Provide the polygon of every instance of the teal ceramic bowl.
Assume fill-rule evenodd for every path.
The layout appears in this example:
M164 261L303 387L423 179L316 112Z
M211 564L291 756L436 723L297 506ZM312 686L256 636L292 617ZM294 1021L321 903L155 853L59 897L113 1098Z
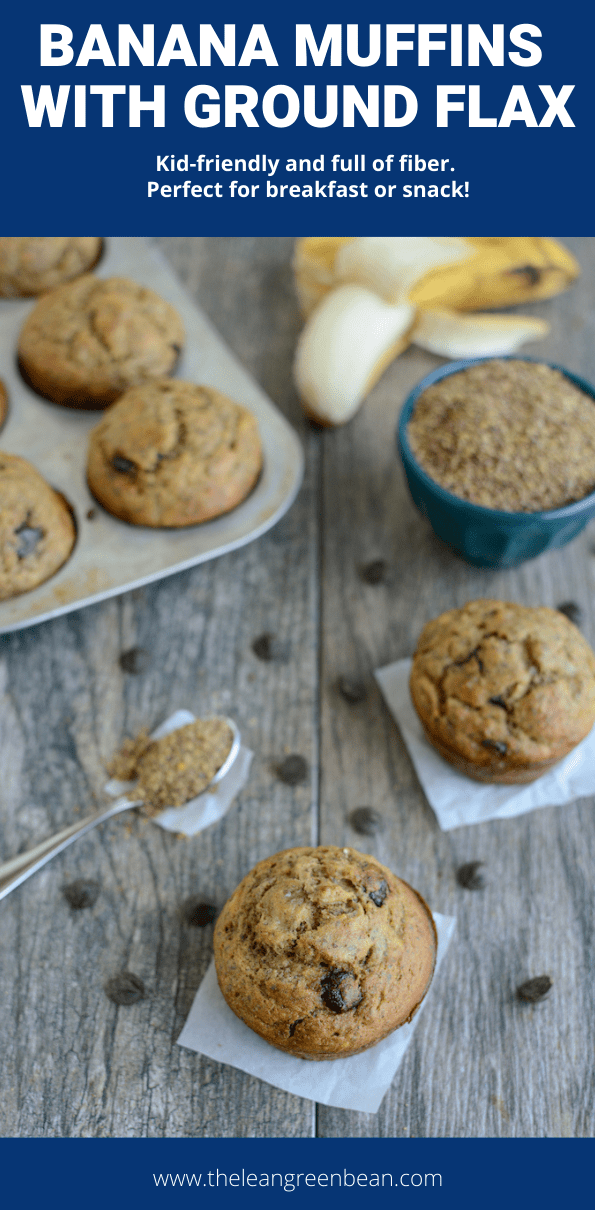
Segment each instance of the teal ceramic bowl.
M444 378L490 358L451 362L427 375L410 394L402 409L398 429L398 445L412 499L419 510L429 521L436 534L468 562L476 566L495 569L516 567L550 549L561 547L573 539L595 515L595 493L569 505L554 510L532 513L514 513L486 508L456 497L430 478L415 459L408 442L407 426L418 398L428 387ZM581 390L595 400L595 387L559 365L547 363L561 372ZM517 356L503 360L539 360Z

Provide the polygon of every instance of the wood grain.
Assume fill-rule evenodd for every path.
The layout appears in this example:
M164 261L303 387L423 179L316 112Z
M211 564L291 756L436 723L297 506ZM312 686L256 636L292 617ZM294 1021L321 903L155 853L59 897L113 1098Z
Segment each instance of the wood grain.
M100 802L105 763L123 735L156 723L177 706L232 713L256 755L249 784L225 820L191 841L182 841L137 818L115 820L80 841L0 904L0 1133L9 1136L451 1136L455 1137L594 1135L595 949L595 819L592 800L442 834L422 794L404 746L372 680L372 669L412 651L421 626L436 613L480 594L553 605L572 599L584 609L586 637L595 640L593 526L571 545L506 573L481 572L464 564L437 541L408 498L393 444L396 419L407 390L439 360L412 349L391 366L354 422L339 432L316 433L303 423L289 372L299 323L289 271L291 240L159 239L174 268L250 371L301 432L308 452L307 482L289 515L269 535L240 551L145 589L0 640L0 855L16 853ZM174 1045L210 956L213 930L185 926L180 906L193 893L220 905L252 863L282 847L320 841L371 850L420 890L437 910L457 915L456 935L408 1053L377 1116L320 1108ZM527 309L552 321L552 335L532 351L595 379L595 239L572 239L584 276L567 295ZM125 966L143 977L147 998L131 1008L117 1008L104 996L104 980ZM60 892L64 883L81 876L98 878L102 891L94 908L73 913ZM275 778L274 762L288 752L304 753L312 770L308 785L289 789ZM524 978L546 972L554 979L549 999L534 1006L519 1004L514 989ZM385 829L372 840L353 831L348 816L357 805L373 805L384 815ZM455 881L456 866L471 859L485 860L486 890L466 892ZM152 652L149 671L135 678L120 671L118 654L136 643ZM277 635L284 658L264 663L251 650L252 639L265 631ZM365 701L350 706L336 689L342 674L358 675L369 689ZM378 556L389 563L387 583L363 584L360 566Z

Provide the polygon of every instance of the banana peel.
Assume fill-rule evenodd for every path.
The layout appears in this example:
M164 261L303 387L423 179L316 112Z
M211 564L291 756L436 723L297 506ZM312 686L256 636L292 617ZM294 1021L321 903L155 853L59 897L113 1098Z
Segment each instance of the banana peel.
M403 275L399 276L399 256L403 262L409 249L416 244L420 251L417 275L413 257L409 258L407 269L408 300L419 308L459 310L491 310L549 298L569 287L579 275L580 269L574 257L557 241L542 237L465 237L460 239L395 237L356 239L352 237L311 237L297 241L294 258L294 270L300 306L306 315L339 280L353 280L376 290L390 302L401 296ZM448 245L460 247L460 260L443 254ZM436 263L431 265L431 244L436 245ZM395 278L391 285L390 266L396 262Z
M297 240L294 251L293 266L297 296L302 314L307 317L316 305L335 283L334 274L334 266L337 253L343 245L353 242L351 237L310 237Z
M476 256L475 250L467 239L458 237L365 237L356 239L337 249L334 261L333 276L335 281L353 282L375 291L388 302L393 304L408 301L413 288L431 272L441 269L462 270L466 264Z
M425 309L444 308L456 311L470 311L501 308L549 298L567 289L581 272L576 260L563 246L553 239L536 237L467 237L475 253L461 263L441 266L420 277L410 290L409 299L416 307Z

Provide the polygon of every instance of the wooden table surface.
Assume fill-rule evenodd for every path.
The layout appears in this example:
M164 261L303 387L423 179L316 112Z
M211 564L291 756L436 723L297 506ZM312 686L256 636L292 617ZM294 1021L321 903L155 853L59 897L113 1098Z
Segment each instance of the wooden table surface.
M125 816L93 831L0 903L0 1136L383 1136L592 1136L595 1132L595 816L591 799L442 834L420 788L404 746L372 679L373 668L412 653L421 626L438 612L480 595L551 606L571 599L582 607L586 637L594 641L595 532L591 525L573 544L508 572L486 572L469 567L441 545L410 502L393 446L396 417L408 389L440 360L412 348L390 367L355 421L340 431L320 433L303 421L289 373L299 322L289 266L290 239L169 239L155 241L242 361L303 435L308 467L304 487L287 517L266 537L233 554L137 591L4 638L0 647L0 857L8 858L103 802L104 766L124 735L155 724L181 704L199 714L222 710L236 718L255 756L249 784L224 820L192 840L180 840L140 818ZM329 1109L292 1096L174 1044L211 957L213 928L188 927L179 908L193 894L220 906L253 863L285 846L316 843L348 844L371 852L418 888L436 910L457 916L456 934L406 1056L377 1115ZM581 261L584 276L567 294L527 309L552 321L551 336L526 351L560 362L595 381L595 238L567 240ZM148 996L132 1007L117 1007L104 995L105 980L124 967L143 977ZM102 890L94 907L76 912L69 907L60 888L77 877L98 879ZM309 764L309 781L292 789L277 779L274 765L287 753L303 753ZM514 989L526 978L546 972L554 982L549 999L534 1006L518 1003ZM386 826L375 838L361 837L350 827L349 814L361 804L377 808ZM463 890L454 876L460 862L484 860L486 887L481 893ZM136 644L149 649L152 663L144 675L125 674L118 653ZM342 673L365 681L366 700L350 705L336 690ZM361 582L360 566L377 557L388 561L388 580L375 586ZM276 659L264 662L252 652L253 639L266 631L276 636Z

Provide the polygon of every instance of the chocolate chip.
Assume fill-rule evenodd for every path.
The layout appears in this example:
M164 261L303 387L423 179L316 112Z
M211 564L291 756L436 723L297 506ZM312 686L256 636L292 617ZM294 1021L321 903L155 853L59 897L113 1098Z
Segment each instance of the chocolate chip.
M360 569L360 578L366 583L370 585L376 585L381 583L385 580L388 567L387 562L382 559L376 559L364 565Z
M577 626L580 626L583 620L583 609L575 602L569 601L560 604L556 606L557 611L563 614L573 623Z
M516 993L518 998L524 1002L535 1003L545 998L553 986L551 978L547 975L542 975L530 979L526 981L517 988Z
M302 783L306 778L308 774L308 766L304 757L298 754L290 754L276 767L277 777L287 785L296 785Z
M136 467L134 462L120 455L116 454L111 458L111 463L114 469L119 472L128 474L136 470Z
M465 889L474 891L483 889L485 886L485 880L483 875L479 873L480 869L485 863L481 861L477 860L462 864L456 871L456 877L459 885Z
M96 903L100 890L100 885L96 880L78 879L61 887L63 894L70 906L74 910L80 910L91 907Z
M182 911L184 919L187 925L194 927L204 927L213 922L216 918L218 914L218 910L216 906L205 902L198 898L194 897L185 901L182 907Z
M385 880L381 880L377 888L373 889L368 892L368 897L379 909L383 904L388 893L388 886Z
M294 1036L296 1028L304 1019L302 1018L297 1020L290 1024L289 1029L289 1036L292 1037Z
M268 661L272 660L272 644L274 637L271 633L266 632L255 638L252 644L252 650L257 657L264 661Z
M367 689L363 682L349 676L343 675L338 678L337 688L345 700L351 704L357 704L363 701L367 696Z
M109 999L119 1006L128 1006L144 998L145 994L145 986L143 980L132 972L124 970L113 976L106 982L104 990Z
M507 745L505 742L488 739L481 740L483 746L488 749L492 749L496 751L501 755L506 755L507 751Z
M96 508L92 507L87 510L86 516L89 521L94 520L97 514Z
M145 672L149 668L151 661L150 653L145 649L141 647L134 647L121 653L119 659L119 664L123 671L135 675L139 675Z
M506 702L503 697L500 696L490 697L489 702L503 709L507 710L507 706Z
M354 830L363 835L371 836L383 829L383 818L381 814L373 808L365 806L356 808L352 811L349 817L349 821Z
M356 979L350 971L333 970L321 980L321 997L324 1004L334 1013L344 1013L354 1008L361 1002L362 996Z
M43 529L31 527L25 523L15 530L15 534L19 536L19 543L16 550L17 555L19 559L25 558L33 553L38 543L44 534Z
M281 661L287 659L287 649L285 645L279 642L276 636L270 632L266 632L261 635L256 637L252 644L252 651L259 659L266 662L275 661Z

